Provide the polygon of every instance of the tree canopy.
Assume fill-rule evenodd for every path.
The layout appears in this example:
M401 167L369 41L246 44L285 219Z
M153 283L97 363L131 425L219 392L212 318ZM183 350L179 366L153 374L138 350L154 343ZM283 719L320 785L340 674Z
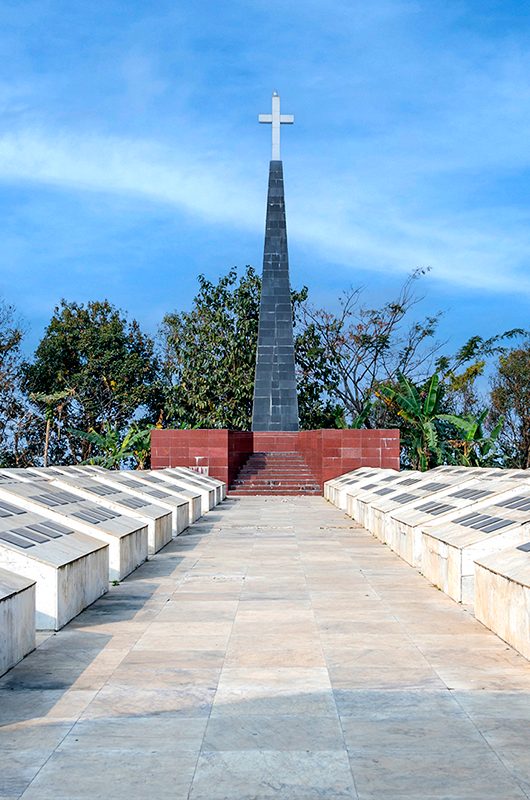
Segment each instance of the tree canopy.
M122 463L145 466L149 463L149 430L154 426L248 430L251 426L261 278L250 265L243 270L230 269L215 282L199 275L197 293L189 309L167 313L156 338L142 331L139 323L104 299L83 303L60 301L32 358L25 362L22 356L23 329L12 306L0 303L0 465L21 465L91 461L118 467ZM422 271L414 272L404 283L397 296L374 309L363 304L363 291L353 288L344 292L333 310L311 305L306 286L292 291L296 369L301 427L400 427L403 465L424 469L443 463L530 467L530 340L517 344L527 333L517 328L485 339L476 334L451 355L437 337L440 314L435 311L418 320L414 313L418 300L414 290ZM496 361L489 396L484 390L484 380Z
M23 388L45 415L50 402L46 399L58 394L58 418L62 429L62 436L55 439L55 457L77 461L90 457L93 442L77 438L69 431L77 429L102 433L107 423L121 430L138 413L156 418L158 367L153 339L142 332L136 320L129 321L126 316L107 301L91 301L85 305L63 300L55 310L32 360L23 367Z
M199 289L190 311L169 313L164 319L161 332L163 343L163 367L167 385L165 410L167 425L179 427L225 428L240 430L251 430L253 391L258 331L261 279L251 265L240 275L234 267L215 284L199 275ZM320 334L315 327L301 322L303 304L307 299L307 288L291 292L295 330L295 351L298 385L300 419L302 427L335 427L336 410L327 396L332 387L332 374Z
M526 469L530 468L530 341L526 341L523 345L500 355L492 381L491 400L494 415L502 415L505 420L501 435L501 443L506 465Z

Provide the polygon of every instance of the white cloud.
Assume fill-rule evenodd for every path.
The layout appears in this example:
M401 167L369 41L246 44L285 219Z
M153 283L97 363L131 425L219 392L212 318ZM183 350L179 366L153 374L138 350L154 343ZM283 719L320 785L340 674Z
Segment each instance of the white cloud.
M294 172L292 184L288 175L288 209L290 237L326 262L389 273L406 272L417 266L431 266L436 279L455 285L501 291L530 293L530 281L522 273L530 247L527 221L523 215L503 217L502 209L491 209L469 214L457 208L429 213L428 208L420 213L407 199L384 193L384 174L374 173L370 184L366 170L358 177L353 170L330 174L316 159L312 178L302 172L302 162L298 158L288 170ZM207 223L255 231L263 230L264 188L245 168L245 155L238 159L226 151L206 153L201 147L170 150L154 142L103 136L83 136L72 133L53 134L43 128L4 134L0 139L0 181L33 182L83 191L105 192L173 206L181 212L190 213Z

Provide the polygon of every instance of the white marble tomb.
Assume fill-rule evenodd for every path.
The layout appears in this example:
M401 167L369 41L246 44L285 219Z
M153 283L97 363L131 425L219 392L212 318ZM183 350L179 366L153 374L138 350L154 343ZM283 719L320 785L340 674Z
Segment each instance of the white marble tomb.
M102 541L78 532L64 518L60 523L43 515L27 511L2 497L0 501L0 566L36 583L35 596L35 618L32 625L40 629L58 630L108 590L109 570L109 546Z
M484 557L479 557L475 563L474 600L474 611L476 618L528 659L530 659L530 541L515 547L509 548Z
M148 540L147 527L135 519L122 515L106 506L100 505L87 500L71 489L67 491L53 486L47 481L39 482L33 484L20 482L0 483L0 498L5 500L21 508L41 515L52 521L62 524L103 542L109 546L109 580L122 580L148 558Z
M169 468L153 471L157 474L165 474L177 476L190 477L198 486L202 485L215 488L216 493L216 505L226 499L227 489L226 483L211 476L186 467L167 467Z
M422 528L422 539L421 572L432 583L458 602L473 604L474 594L475 561L510 547L517 547L530 539L530 492L527 486L521 486L520 491L507 498L498 498L496 502L476 508L462 509L439 523L434 522Z
M0 567L0 676L16 664L36 647L35 612L35 580L19 575Z
M424 497L411 504L405 505L393 511L386 523L387 532L385 540L393 550L411 565L421 570L422 544L422 530L425 525L435 522L440 524L460 509L477 508L490 504L495 497L508 497L517 491L517 485L509 481L501 481L490 478L480 478L473 477L468 481L460 481L448 491L447 490Z
M129 516L138 520L148 528L148 554L154 554L164 547L173 539L173 529L172 514L170 510L141 499L132 497L121 490L119 486L104 485L90 476L79 476L50 466L42 471L53 485L68 490L72 489L81 496L99 505L104 505L122 515ZM188 525L188 519L185 506L179 520L180 534Z
M342 510L347 511L348 497L371 488L376 488L383 480L388 475L398 476L397 471L388 469L373 469L369 468L364 470L358 470L340 478L327 482L324 487L324 494L330 502Z
M136 475L136 471L104 471L96 471L89 473L93 478L104 485L118 486L125 492L133 496L150 501L171 510L173 518L173 530L174 536L178 535L179 528L183 524L182 519L187 517L189 525L201 517L201 495L183 490L177 492L168 487L149 484L148 482L139 480Z
M178 492L184 489L199 494L201 498L201 510L203 515L215 507L216 503L216 490L212 487L201 485L187 477L180 475L176 476L166 474L164 478L161 473L165 473L165 470L155 470L153 471L136 471L139 480L143 481L153 486L157 486L166 490L170 489Z

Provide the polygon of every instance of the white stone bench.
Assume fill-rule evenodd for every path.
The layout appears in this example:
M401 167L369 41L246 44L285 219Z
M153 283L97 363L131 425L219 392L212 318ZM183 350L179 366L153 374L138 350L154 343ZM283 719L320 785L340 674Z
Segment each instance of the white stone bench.
M109 546L109 580L122 580L148 558L148 538L147 527L131 517L123 516L104 505L99 505L83 498L73 490L67 491L54 486L48 482L26 483L15 481L9 483L0 483L0 498L28 511L38 514L103 542Z
M475 570L474 612L477 619L530 660L530 543L526 543L515 548L511 548L477 560Z
M0 676L21 660L36 647L35 612L35 581L7 570L0 568Z
M1 498L0 503L0 566L36 583L35 598L35 617L33 625L40 629L59 629L108 590L109 570L109 546L103 542L78 532L65 520L59 523L37 514L27 511Z

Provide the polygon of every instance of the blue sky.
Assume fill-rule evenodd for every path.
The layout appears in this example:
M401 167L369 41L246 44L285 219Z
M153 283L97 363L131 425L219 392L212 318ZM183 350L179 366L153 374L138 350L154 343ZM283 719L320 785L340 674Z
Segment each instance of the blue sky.
M296 125L282 130L292 284L308 284L313 302L332 306L343 287L363 285L370 303L388 300L414 267L432 267L422 286L424 311L445 310L441 333L453 350L468 337L527 325L530 294L530 6L521 2L482 0L362 0L270 0L167 2L46 0L5 2L0 5L0 217L3 231L0 252L0 295L16 306L28 329L27 348L35 346L59 298L79 301L107 297L154 332L166 311L189 307L200 272L214 279L233 265L261 265L270 129L257 124L257 113L269 112L272 89L280 91L283 113L295 113Z

